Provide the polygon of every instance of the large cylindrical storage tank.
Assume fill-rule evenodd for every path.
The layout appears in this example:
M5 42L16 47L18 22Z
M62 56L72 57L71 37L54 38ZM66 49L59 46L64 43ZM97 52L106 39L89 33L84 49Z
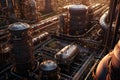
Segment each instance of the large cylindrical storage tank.
M80 4L82 5L73 5L69 7L70 19L70 24L69 33L72 35L80 35L86 32L85 31L85 30L87 26L87 19L88 7L84 5Z
M18 22L13 24L12 23L9 27L9 30L11 34L11 40L13 44L12 52L14 60L15 68L15 72L21 75L22 76L27 76L28 69L29 70L31 70L33 66L33 55L34 57L33 52L33 48L32 39L29 31L30 27L29 25L25 23Z

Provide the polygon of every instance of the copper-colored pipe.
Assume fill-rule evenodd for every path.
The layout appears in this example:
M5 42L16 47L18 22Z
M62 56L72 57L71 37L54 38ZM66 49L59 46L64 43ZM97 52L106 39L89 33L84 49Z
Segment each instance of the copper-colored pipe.
M120 3L118 7L118 12L116 20L116 24L113 37L112 46L111 47L113 48L115 46L117 37L118 32L120 25Z
M111 36L110 38L111 35L112 30L111 32L112 29L112 26L114 18L113 16L114 16L115 11L117 3L117 0L114 0L112 8L112 11L110 17L110 22L107 35L105 46L105 51L107 48L109 43L112 43L110 42ZM111 44L110 45L111 47Z

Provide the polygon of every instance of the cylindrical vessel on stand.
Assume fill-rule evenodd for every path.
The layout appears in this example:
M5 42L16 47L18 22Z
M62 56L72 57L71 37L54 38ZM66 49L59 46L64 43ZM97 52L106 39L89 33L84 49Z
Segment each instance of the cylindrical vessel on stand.
M9 30L11 34L11 39L13 40L11 40L13 44L12 52L14 60L15 67L14 70L15 72L23 76L29 76L27 75L29 70L32 70L33 64L33 57L34 57L33 53L33 49L32 38L29 31L30 27L29 25L25 23L18 22L13 24L12 24L9 26Z
M51 60L45 60L47 61L43 61L40 65L41 75L41 80L60 80L59 73L59 69L56 62L55 62Z
M70 26L69 31L71 35L80 35L86 32L85 31L85 30L87 26L87 15L88 7L84 5L72 5L72 7L71 5L69 9L70 17Z

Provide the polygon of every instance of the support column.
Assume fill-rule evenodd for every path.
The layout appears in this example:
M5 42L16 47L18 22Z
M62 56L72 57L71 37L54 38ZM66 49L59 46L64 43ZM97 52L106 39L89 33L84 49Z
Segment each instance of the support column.
M45 13L49 13L53 11L51 3L51 0L45 0Z

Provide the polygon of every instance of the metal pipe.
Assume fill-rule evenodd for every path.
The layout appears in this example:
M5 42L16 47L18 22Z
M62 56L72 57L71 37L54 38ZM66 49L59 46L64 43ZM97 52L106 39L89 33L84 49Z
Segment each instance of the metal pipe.
M25 15L23 11L23 4L24 0L18 0L18 6L20 14L20 15L21 20L24 16L25 18Z
M99 21L100 24L102 29L105 31L108 31L108 24L106 23L106 19L108 15L108 11L106 11L101 17Z
M119 10L117 15L116 24L114 32L112 44L112 47L113 49L116 43L117 35L120 25L120 4L118 7L119 7L118 11Z
M84 80L88 80L89 77L92 72L93 72L95 68L98 64L105 51L104 52L104 48L100 53L100 54L96 60L94 64L88 73Z
M113 1L115 0L110 0L109 7L108 19L108 22L110 22L110 18L111 16L110 15L112 14L112 10L113 6L112 8L113 4Z
M11 0L7 0L8 4L8 6L10 17L15 18L14 8L13 10L14 7L13 6L13 1Z
M79 80L79 79L87 68L88 66L89 64L90 66L90 63L93 59L93 55L95 54L91 54L89 57L79 70L75 75L73 79L74 80Z
M110 17L110 22L107 34L107 37L105 45L105 51L107 49L108 43L111 43L109 42L110 40L111 31L113 22L114 18L113 20L114 13L116 8L117 0L114 0L113 5L112 12L110 16L111 18Z

